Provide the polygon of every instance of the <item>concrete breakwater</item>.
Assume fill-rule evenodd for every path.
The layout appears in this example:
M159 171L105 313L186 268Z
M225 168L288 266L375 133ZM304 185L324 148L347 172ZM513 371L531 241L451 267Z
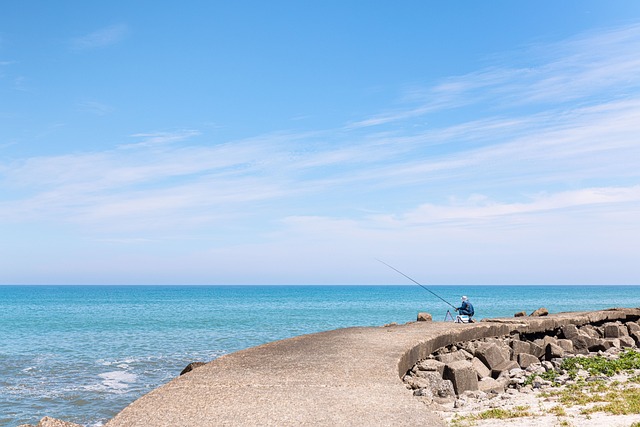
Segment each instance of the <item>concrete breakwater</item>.
M134 402L107 423L105 427L166 426L273 425L404 425L443 426L444 422L408 390L402 379L420 360L427 359L440 350L457 344L482 339L514 336L555 335L564 327L573 324L576 328L591 324L599 327L607 323L640 320L640 309L626 308L589 312L552 314L544 317L522 317L486 320L476 324L459 324L439 322L414 322L402 325L348 328L301 336L271 343L226 355L182 375Z

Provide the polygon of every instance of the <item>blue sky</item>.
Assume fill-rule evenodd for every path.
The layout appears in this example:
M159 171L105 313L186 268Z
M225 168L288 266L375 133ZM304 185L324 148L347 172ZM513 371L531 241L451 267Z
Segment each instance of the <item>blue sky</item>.
M399 1L84 2L7 1L0 12L0 284L407 284L404 279L375 260L381 258L425 284L640 284L640 1Z

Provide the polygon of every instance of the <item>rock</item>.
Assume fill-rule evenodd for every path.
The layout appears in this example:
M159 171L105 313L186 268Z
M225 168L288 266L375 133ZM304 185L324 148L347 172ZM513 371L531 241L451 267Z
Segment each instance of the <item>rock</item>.
M558 339L556 342L558 346L562 348L565 353L573 353L574 350L572 341L568 339Z
M604 337L607 338L618 338L627 334L627 328L617 323L607 323L603 325Z
M476 372L479 380L491 376L491 371L479 358L475 357L474 357L471 362Z
M545 348L533 342L529 342L530 349L529 353L535 356L539 359L543 357L545 353Z
M583 332L592 338L597 339L602 338L603 336L599 329L593 326L593 325L588 324L583 326L579 329L579 330Z
M519 364L515 361L509 360L507 360L499 364L492 369L492 376L493 378L497 378L504 374L508 375L509 371L515 368L520 368Z
M446 364L453 362L458 361L466 360L465 354L459 351L455 351L455 352L440 354L436 356L436 360Z
M593 338L586 333L582 331L578 331L576 335L571 337L570 340L573 346L573 352L577 354L588 354L590 347L594 346L597 342L597 339Z
M446 365L443 377L446 380L450 380L452 383L455 391L458 395L468 390L478 390L478 383L477 374L471 362L465 360L452 362Z
M561 334L562 338L569 339L574 338L572 337L578 336L579 332L578 328L574 325L570 324L572 325L566 325L561 328Z
M553 364L549 361L543 361L541 364L542 366L545 370L547 372L554 370L554 368Z
M542 307L534 311L529 315L535 317L547 316L549 313L547 309Z
M492 343L487 344L479 347L476 351L475 356L479 358L488 368L492 370L502 363L506 361L507 359L496 344Z
M628 322L626 325L629 336L630 335L635 332L640 332L640 326L638 323L634 322Z
M548 362L549 361L555 358L560 358L564 356L564 350L558 345L551 343L547 344L547 345L545 349L545 358Z
M434 372L424 372L421 376L405 375L403 380L409 388L414 390L419 389L430 389L438 382L442 380L438 374Z
M524 369L525 369L532 365L532 364L539 363L539 359L535 356L527 353L522 353L518 354L517 362L520 367Z
M444 371L445 363L439 361L434 359L427 359L421 361L416 364L416 371L436 371L441 377Z
M529 343L527 342L522 341L518 340L515 340L511 342L511 347L513 352L511 357L515 360L517 360L517 355L521 353L530 353L531 348Z
M490 377L487 377L482 379L482 380L478 382L478 390L487 393L502 393L505 391L505 387L504 382L496 380Z
M428 321L428 322L432 321L432 315L428 313L424 312L419 312L417 316L417 321Z
M528 314L524 311L520 311L522 312L518 312L514 314L514 317L524 317Z
M635 345L635 340L633 337L629 336L624 336L619 338L620 344L622 348L627 348L634 347Z
M193 362L189 364L181 371L180 375L183 375L197 368L206 364L207 363L201 362Z

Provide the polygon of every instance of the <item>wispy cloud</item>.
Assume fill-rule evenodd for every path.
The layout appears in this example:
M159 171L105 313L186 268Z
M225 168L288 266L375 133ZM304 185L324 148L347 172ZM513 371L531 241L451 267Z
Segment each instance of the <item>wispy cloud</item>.
M125 39L129 32L128 26L124 24L116 24L103 28L99 29L88 34L78 37L72 39L70 43L70 49L80 51L97 49L110 46L118 43Z
M491 110L519 107L535 104L557 105L591 97L606 92L606 97L627 95L630 89L638 89L640 85L638 74L640 59L636 53L640 48L640 26L638 24L585 35L553 45L535 46L527 49L526 65L518 68L496 65L464 75L450 77L431 87L414 89L403 96L408 106L383 113L349 124L348 129L383 125L423 116L430 113L483 103L487 103Z
M129 135L133 138L139 139L142 141L134 143L121 145L121 148L126 148L150 146L161 145L185 140L192 137L200 135L202 132L195 130L178 130L180 131L164 132L160 132L140 133Z
M112 106L98 101L92 100L86 100L88 101L83 101L78 104L78 108L83 111L99 116L103 116L107 115L111 113L115 110Z
M539 280L550 280L512 255L527 254L551 265L560 256L570 257L578 265L590 256L608 260L610 266L639 250L640 171L638 167L640 123L640 25L575 38L543 49L535 47L532 61L521 68L506 67L498 60L493 66L462 76L453 76L405 95L405 107L386 111L334 129L309 129L303 132L278 132L235 141L215 141L207 132L188 128L134 133L110 150L0 161L0 218L7 224L62 223L97 242L143 245L170 237L177 240L206 239L217 249L180 259L179 270L209 256L228 261L234 257L281 267L282 258L309 268L303 259L340 259L340 263L357 263L353 254L398 255L421 268L428 253L445 283L447 271L461 271L453 260L462 257L473 273L482 274L506 261ZM583 269L601 279L607 272L590 264ZM409 126L428 117L429 126ZM474 280L471 273L458 280Z

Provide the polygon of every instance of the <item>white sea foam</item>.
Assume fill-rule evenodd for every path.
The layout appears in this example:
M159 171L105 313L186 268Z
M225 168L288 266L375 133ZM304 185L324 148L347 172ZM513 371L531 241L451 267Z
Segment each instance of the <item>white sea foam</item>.
M129 372L123 371L114 371L103 373L98 375L102 380L102 384L109 389L121 391L127 389L129 385L137 380L137 375Z

